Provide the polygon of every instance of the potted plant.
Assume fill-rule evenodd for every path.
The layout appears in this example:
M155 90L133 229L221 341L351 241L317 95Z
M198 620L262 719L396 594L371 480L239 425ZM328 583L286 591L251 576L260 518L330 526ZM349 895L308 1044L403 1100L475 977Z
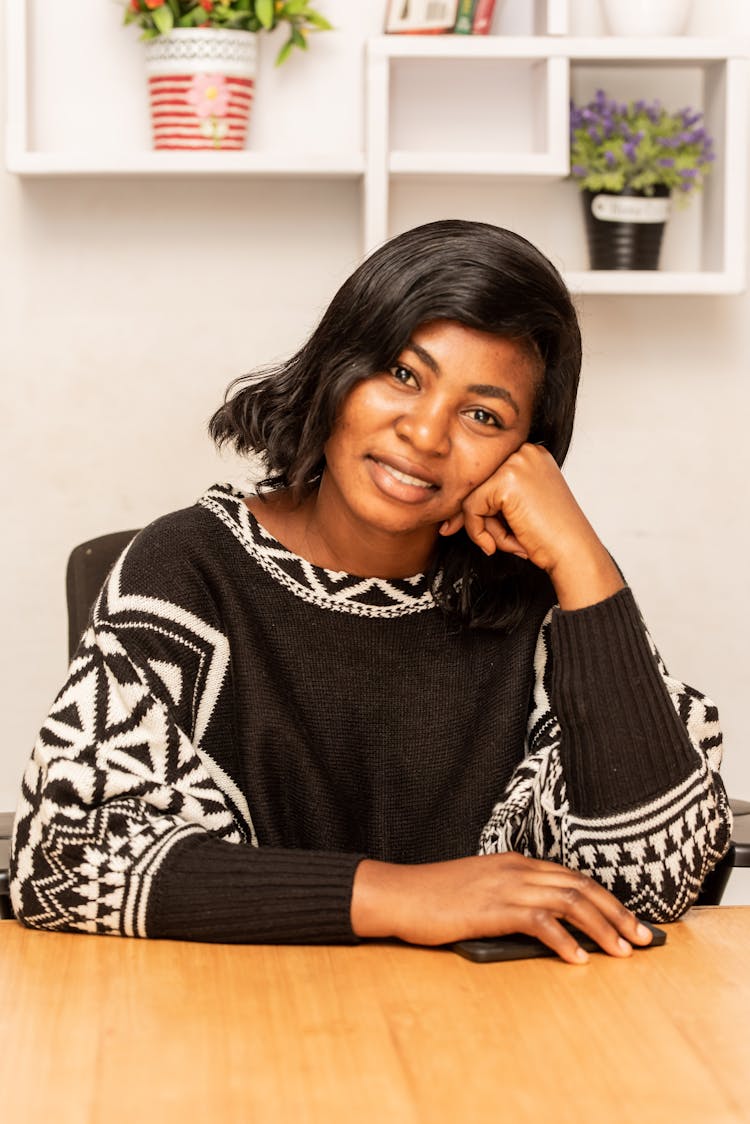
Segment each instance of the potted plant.
M582 194L592 269L657 269L664 225L670 212L672 192L678 203L686 201L692 192L700 189L714 159L713 142L702 123L703 113L687 108L671 113L664 109L659 101L620 103L598 90L594 100L580 107L571 102L570 133L571 177L578 182Z
M309 30L330 30L331 24L305 0L127 0L123 23L140 27L145 45L154 148L176 150L243 149L256 76L256 34L286 23L290 34L277 54L276 65L281 64L295 47L306 49Z

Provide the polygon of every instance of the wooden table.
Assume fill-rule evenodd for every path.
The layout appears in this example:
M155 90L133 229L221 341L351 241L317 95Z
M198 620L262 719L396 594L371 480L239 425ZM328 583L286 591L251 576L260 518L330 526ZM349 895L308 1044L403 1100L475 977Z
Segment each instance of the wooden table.
M385 944L337 948L223 946L36 933L10 921L0 923L0 1117L5 1124L18 1121L86 1124L90 1122L306 1124L529 1122L533 1124L717 1124L750 1120L750 907L693 910L683 923L669 927L668 944L622 962L596 955L582 968L551 960L477 966L449 952Z

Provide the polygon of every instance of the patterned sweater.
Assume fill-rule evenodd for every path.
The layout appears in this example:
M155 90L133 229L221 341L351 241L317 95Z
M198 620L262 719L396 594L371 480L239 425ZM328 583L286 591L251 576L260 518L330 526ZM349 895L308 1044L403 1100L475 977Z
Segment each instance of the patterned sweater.
M235 489L219 484L192 507L159 520L136 536L106 581L67 677L37 740L23 782L12 849L11 890L15 914L29 926L58 930L218 941L327 942L355 940L349 919L353 876L362 856L403 863L446 860L482 851L515 850L589 872L646 919L674 920L693 903L703 878L729 846L730 814L718 771L722 749L715 707L702 695L668 676L649 640L629 588L582 611L562 612L545 591L512 635L452 627L434 603L424 575L399 580L365 579L316 567L283 547L258 524Z

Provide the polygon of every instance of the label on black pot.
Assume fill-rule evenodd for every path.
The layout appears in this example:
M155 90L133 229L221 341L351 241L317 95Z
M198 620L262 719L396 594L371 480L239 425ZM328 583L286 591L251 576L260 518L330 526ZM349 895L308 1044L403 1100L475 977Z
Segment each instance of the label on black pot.
M598 194L592 199L591 210L594 218L604 222L622 222L650 224L667 222L670 212L671 200L667 197L645 197L603 194Z

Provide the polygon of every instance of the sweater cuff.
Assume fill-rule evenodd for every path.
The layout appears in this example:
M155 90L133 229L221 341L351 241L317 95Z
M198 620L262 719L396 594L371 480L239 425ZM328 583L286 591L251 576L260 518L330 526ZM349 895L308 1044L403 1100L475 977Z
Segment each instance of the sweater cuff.
M622 811L653 798L681 781L696 769L696 753L675 710L651 650L636 602L628 587L599 603L574 611L553 611L550 638L552 653L552 708L559 718L561 730L561 756L570 810L587 818Z
M364 855L253 847L230 843L211 836L192 834L173 846L153 879L147 907L146 930L149 937L228 943L288 943L309 944L358 943L358 938L352 930L350 910L354 873Z

